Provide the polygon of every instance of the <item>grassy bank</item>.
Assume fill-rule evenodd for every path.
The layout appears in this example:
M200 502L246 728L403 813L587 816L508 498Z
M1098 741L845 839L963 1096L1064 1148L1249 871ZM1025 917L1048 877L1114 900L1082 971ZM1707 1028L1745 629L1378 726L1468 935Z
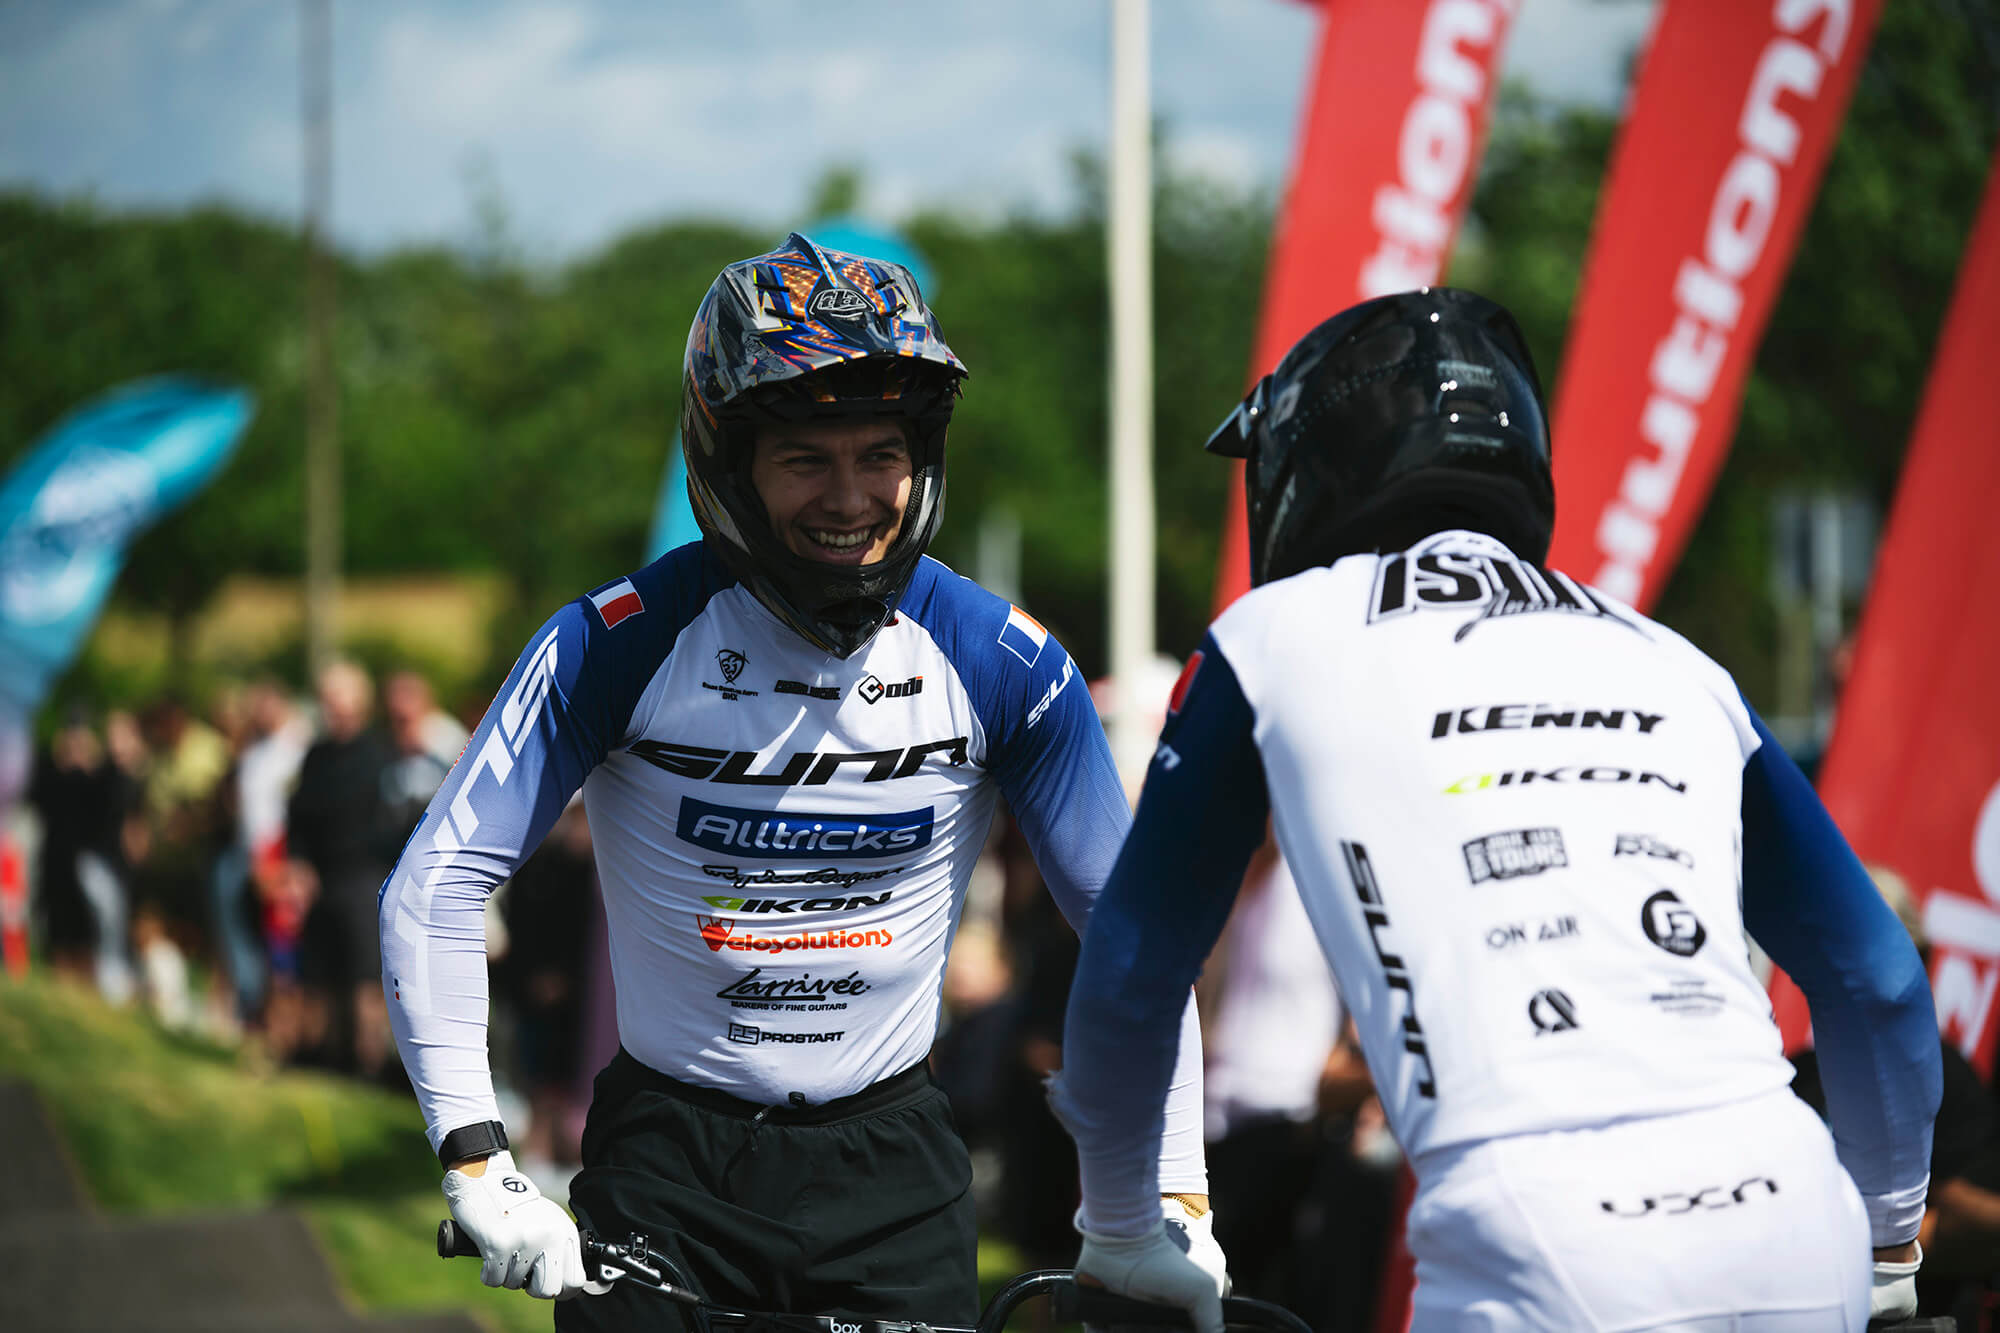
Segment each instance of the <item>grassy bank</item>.
M430 1240L444 1205L414 1102L328 1076L260 1069L250 1054L167 1032L133 1011L113 1009L86 991L43 981L0 981L0 1077L20 1077L38 1090L98 1206L108 1214L147 1215L257 1208L274 1202L297 1207L308 1217L354 1307L372 1312L464 1309L496 1331L549 1329L550 1307L512 1292L485 1289L469 1266L438 1261Z
M98 1206L108 1214L148 1215L258 1208L274 1202L297 1207L308 1217L354 1307L376 1313L462 1309L500 1333L551 1328L551 1307L516 1293L483 1288L468 1260L446 1265L432 1251L432 1235L445 1209L417 1107L409 1100L326 1075L261 1069L251 1053L164 1031L137 1011L113 1009L88 991L40 980L22 983L0 978L0 1077L22 1078L38 1090ZM1005 1245L986 1244L981 1251L982 1285L988 1294L1018 1269L1019 1256Z

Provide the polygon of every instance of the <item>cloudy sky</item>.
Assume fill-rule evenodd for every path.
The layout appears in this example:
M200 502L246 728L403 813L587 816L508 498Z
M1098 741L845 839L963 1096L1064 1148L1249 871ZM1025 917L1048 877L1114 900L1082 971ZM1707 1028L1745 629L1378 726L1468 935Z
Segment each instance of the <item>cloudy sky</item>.
M642 222L697 213L781 225L794 221L812 179L836 161L865 169L865 210L888 222L921 205L989 212L1065 207L1072 150L1102 144L1107 131L1109 4L1095 0L334 0L335 184L332 231L341 243L364 250L471 237L474 194L498 190L516 239L531 257L561 261ZM218 199L288 221L301 212L300 7L296 0L0 0L0 185L147 208ZM1154 0L1153 95L1178 160L1242 187L1277 184L1290 152L1318 19L1300 0ZM1522 0L1505 67L1549 96L1617 106L1626 61L1650 24L1655 0Z

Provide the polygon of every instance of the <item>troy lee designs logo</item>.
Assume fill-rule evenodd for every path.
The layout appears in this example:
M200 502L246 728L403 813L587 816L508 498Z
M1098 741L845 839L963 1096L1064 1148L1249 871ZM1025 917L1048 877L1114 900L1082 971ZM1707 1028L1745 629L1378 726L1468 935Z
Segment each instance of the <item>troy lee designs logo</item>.
M1480 554L1444 552L1417 554L1402 552L1381 560L1367 618L1371 624L1422 610L1464 611L1479 606L1478 614L1455 631L1454 642L1462 640L1476 625L1491 619L1533 613L1558 613L1599 618L1632 627L1587 588L1557 571L1546 570L1529 563Z

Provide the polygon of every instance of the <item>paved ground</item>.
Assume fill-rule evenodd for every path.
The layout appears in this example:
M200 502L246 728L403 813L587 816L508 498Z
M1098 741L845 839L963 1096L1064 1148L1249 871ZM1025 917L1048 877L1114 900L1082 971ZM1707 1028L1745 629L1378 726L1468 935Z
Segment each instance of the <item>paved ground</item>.
M0 1255L6 1255L8 1279L0 1284L0 1328L12 1333L377 1333L480 1333L478 1324L462 1314L372 1319L346 1309L329 1267L301 1216L284 1210L147 1219L105 1219L90 1206L65 1150L32 1090L22 1083L0 1082Z

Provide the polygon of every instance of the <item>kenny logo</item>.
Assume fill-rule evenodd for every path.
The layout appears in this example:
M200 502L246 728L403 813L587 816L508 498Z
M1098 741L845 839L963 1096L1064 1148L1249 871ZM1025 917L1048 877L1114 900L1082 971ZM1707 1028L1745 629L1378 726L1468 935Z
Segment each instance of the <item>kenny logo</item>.
M1641 734L1650 734L1665 716L1632 709L1583 709L1545 704L1506 704L1475 706L1435 713L1430 732L1431 739L1493 731L1513 731L1549 728L1623 730L1629 716L1635 730Z
M676 833L681 840L714 852L737 855L748 854L764 859L881 858L900 855L930 844L934 830L934 808L876 814L862 820L848 815L799 812L777 812L714 805L686 796L681 801Z
M1503 880L1539 874L1551 868L1563 868L1569 865L1560 829L1549 827L1499 832L1462 844L1462 852L1471 882L1476 885L1491 880Z
M1381 560L1367 618L1370 624L1423 610L1463 611L1478 607L1478 614L1457 629L1453 642L1461 641L1477 624L1489 619L1544 612L1594 617L1633 627L1583 585L1564 574L1521 561L1476 554L1443 552L1415 554L1403 551Z
M1686 794L1687 784L1650 771L1638 771L1608 766L1563 766L1544 770L1521 770L1464 776L1443 789L1445 794L1464 794L1492 789L1536 783L1636 783L1640 785L1656 784L1679 794Z
M915 776L928 756L939 755L949 764L958 765L968 762L967 737L960 736L901 748L867 752L795 751L774 771L750 772L752 764L766 763L757 751L731 751L658 740L642 740L630 746L627 752L669 773L694 780L728 784L779 787L825 785L845 766L867 766L860 780L873 783Z

